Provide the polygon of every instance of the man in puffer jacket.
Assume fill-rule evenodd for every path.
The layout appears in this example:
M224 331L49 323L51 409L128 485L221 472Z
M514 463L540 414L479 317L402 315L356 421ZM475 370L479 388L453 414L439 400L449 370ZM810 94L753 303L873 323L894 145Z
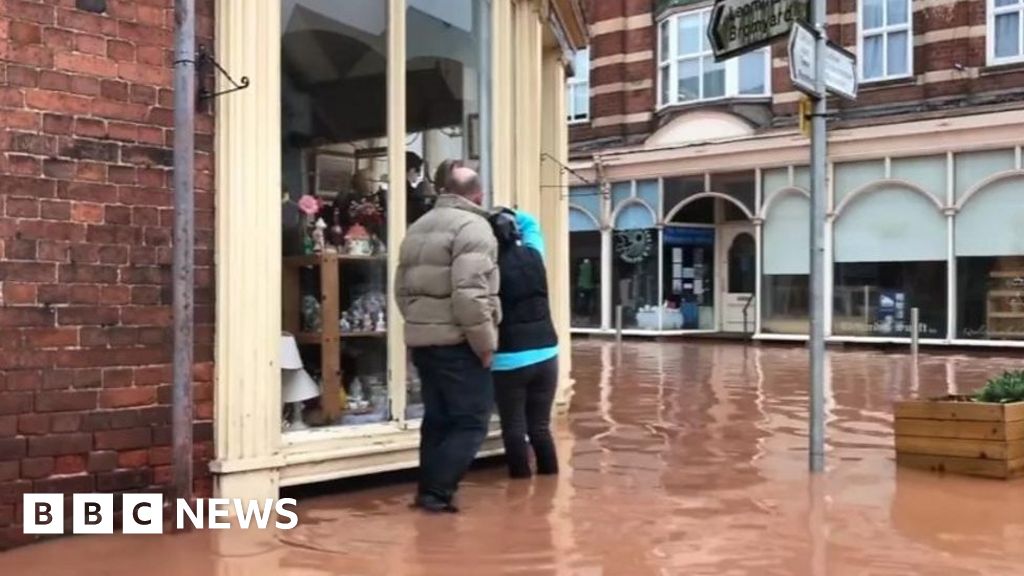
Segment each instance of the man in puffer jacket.
M456 167L450 173L444 194L439 197L434 207L409 228L401 248L395 291L400 310L405 320L405 341L421 379L425 413L421 428L420 451L420 480L415 505L432 512L458 512L452 501L460 480L474 459L487 433L493 402L494 389L490 370L498 338L497 327L501 320L496 242L486 210L481 207L483 195L479 177L468 167Z

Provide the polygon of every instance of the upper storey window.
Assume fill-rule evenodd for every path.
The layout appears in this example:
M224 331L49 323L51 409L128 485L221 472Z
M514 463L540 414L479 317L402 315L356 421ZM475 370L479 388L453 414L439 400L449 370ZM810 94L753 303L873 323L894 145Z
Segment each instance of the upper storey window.
M906 77L912 75L912 60L913 56L911 4L911 0L860 0L858 14L858 37L861 79L865 81L880 81Z
M987 39L988 60L989 64L1004 64L1024 61L1024 0L988 0L988 22Z
M765 48L719 63L715 62L713 52L705 32L707 27L710 9L673 14L659 23L658 32L658 66L659 106L663 106L741 97L765 97L771 95L770 74L770 48Z

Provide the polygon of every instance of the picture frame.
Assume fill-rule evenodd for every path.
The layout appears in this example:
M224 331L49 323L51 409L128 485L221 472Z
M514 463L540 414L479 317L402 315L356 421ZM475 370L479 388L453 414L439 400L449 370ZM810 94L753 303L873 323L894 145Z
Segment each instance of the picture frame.
M480 128L480 114L469 114L467 121L467 139L468 157L472 160L480 160L480 144L479 140Z

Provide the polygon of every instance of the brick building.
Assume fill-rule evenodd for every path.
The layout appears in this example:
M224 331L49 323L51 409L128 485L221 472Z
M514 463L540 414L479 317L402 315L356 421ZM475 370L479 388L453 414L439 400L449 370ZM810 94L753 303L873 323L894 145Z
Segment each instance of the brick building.
M20 523L21 493L150 490L167 485L170 475L171 224L173 4L164 0L92 2L8 0L0 4L0 175L0 285L0 547L23 538L13 524ZM206 111L197 117L196 362L195 372L197 488L200 495L211 490L206 463L213 457L213 370L213 118ZM213 35L213 1L199 1L199 32L208 45Z
M196 124L195 450L198 494L273 498L281 487L417 465L417 411L397 314L355 343L350 339L330 365L328 332L296 334L304 367L326 394L339 395L342 414L331 414L322 396L307 400L310 430L282 429L282 368L278 360L283 327L299 326L300 296L312 297L325 313L331 301L350 306L361 295L390 294L386 283L372 283L391 274L405 226L405 194L387 195L387 212L372 260L347 262L344 244L333 259L295 253L298 198L304 194L344 201L368 181L380 191L407 189L406 151L422 158L426 175L446 156L463 156L478 165L496 203L519 205L537 214L550 241L548 258L567 263L565 197L538 194L543 185L562 185L568 138L563 122L565 70L572 53L586 42L582 7L574 0L470 0L222 1L197 1L198 40L236 80L247 75L251 87L200 104ZM21 494L28 492L112 492L164 490L170 481L172 162L174 1L170 0L0 0L0 468L0 549L20 543ZM334 295L318 290L314 267L340 269ZM207 66L197 80L207 90L231 85ZM281 288L290 261L301 280L298 294ZM568 330L568 301L552 305L558 325ZM568 399L568 362L564 362L561 401ZM564 283L563 266L552 270L551 284ZM491 454L499 445L496 428L484 449Z
M579 96L570 106L571 156L579 176L570 200L574 329L584 332L613 330L616 306L623 306L624 328L641 333L726 332L762 339L801 340L807 337L809 250L809 141L798 132L796 115L801 95L790 85L786 42L715 64L705 32L711 2L686 0L590 2L589 98ZM1017 224L1024 215L1024 176L1020 157L1024 138L1024 3L1013 0L830 0L827 20L830 39L858 56L859 93L855 102L830 97L827 248L827 334L832 341L907 342L911 309L919 308L922 339L935 344L1018 346L1024 343L1024 307L1016 286L1024 284L1024 244ZM569 88L574 96L588 89Z

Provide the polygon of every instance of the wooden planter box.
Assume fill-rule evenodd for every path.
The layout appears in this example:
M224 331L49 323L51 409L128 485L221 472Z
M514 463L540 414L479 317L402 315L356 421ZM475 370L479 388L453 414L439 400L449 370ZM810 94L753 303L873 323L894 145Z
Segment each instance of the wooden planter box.
M1024 475L1024 402L1006 404L973 402L963 398L946 398L934 400L902 401L895 404L895 446L898 465L919 469L1004 479Z

